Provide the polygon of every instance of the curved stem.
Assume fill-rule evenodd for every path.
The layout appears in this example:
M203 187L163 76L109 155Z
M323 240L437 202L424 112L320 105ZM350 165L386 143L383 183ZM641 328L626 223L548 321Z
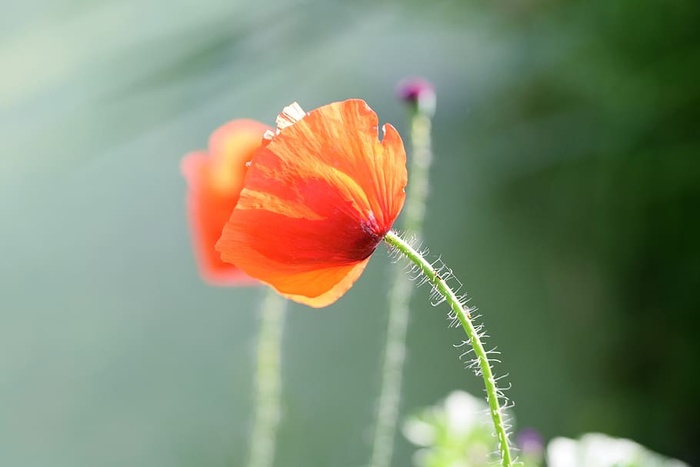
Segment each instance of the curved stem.
M280 419L281 407L281 345L287 300L281 297L272 288L266 288L266 294L261 306L261 321L257 349L257 360L255 386L255 412L252 433L251 432L249 467L271 467L274 461L276 437Z
M442 296L448 302L463 328L474 351L476 360L481 371L486 391L489 410L498 440L501 454L501 462L503 467L512 467L512 460L506 427L503 412L499 398L500 393L493 375L490 361L481 341L479 334L472 321L469 309L462 305L459 298L454 291L440 275L438 271L417 251L409 244L394 232L390 231L385 237L385 241L412 262L428 280L434 290Z
M388 321L376 422L370 463L370 467L389 467L392 461L396 429L399 413L404 364L406 352L406 335L408 326L411 297L414 289L408 278L397 268L391 282L388 305ZM410 172L412 177L408 186L403 218L403 228L406 233L420 235L422 228L429 185L429 169L432 157L430 136L431 120L428 115L416 109L412 112L411 125L411 138L412 148Z

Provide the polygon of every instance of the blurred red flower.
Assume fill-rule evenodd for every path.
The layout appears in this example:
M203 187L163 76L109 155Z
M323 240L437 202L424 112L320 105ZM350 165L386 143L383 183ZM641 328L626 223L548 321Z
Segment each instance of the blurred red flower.
M216 247L224 261L234 264L251 276L270 285L290 299L315 307L331 305L352 286L367 265L370 256L392 225L403 206L407 179L405 152L401 138L393 125L384 125L382 142L378 138L378 117L364 101L355 99L327 105L306 113L296 104L286 107L277 120L277 132L267 131L262 148L255 151L236 207L225 226Z
M188 185L187 208L194 250L200 273L204 280L213 285L242 285L256 282L232 264L222 261L219 254L215 249L215 245L238 200L247 168L246 163L250 161L256 149L260 148L263 140L263 135L270 127L252 120L234 120L220 127L210 136L208 152L194 152L186 155L182 161L181 169Z

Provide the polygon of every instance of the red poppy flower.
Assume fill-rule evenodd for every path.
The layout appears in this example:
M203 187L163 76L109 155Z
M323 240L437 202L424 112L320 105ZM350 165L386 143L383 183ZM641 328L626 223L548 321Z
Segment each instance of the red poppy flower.
M378 116L361 100L350 100L324 106L305 114L297 104L287 107L277 119L278 131L266 133L266 140L252 159L239 200L216 246L224 261L235 264L252 277L268 284L287 297L310 306L321 307L333 303L349 289L367 265L370 256L396 219L403 205L407 180L405 152L401 138L395 128L389 124L383 126L384 138L378 141Z
M263 124L250 120L235 120L224 125L215 131L210 138L208 152L196 152L188 154L182 161L181 169L188 183L187 207L193 245L201 276L208 282L215 285L238 285L248 283L254 283L252 279L230 263L223 262L215 249L215 245L238 200L247 168L246 163L250 161L256 149L261 147L263 134L271 128Z

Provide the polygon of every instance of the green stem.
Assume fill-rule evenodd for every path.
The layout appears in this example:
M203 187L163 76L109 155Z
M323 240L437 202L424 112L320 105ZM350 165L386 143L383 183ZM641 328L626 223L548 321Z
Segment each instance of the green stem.
M390 467L392 459L397 422L398 422L406 347L406 335L408 326L411 297L414 289L410 281L400 269L395 269L389 293L387 333L383 359L382 375L373 444L370 462L370 467ZM431 120L426 114L416 109L412 112L411 127L412 158L410 168L411 182L408 186L403 218L403 230L407 233L419 236L422 228L429 185L429 168L432 157L430 136Z
M453 289L448 284L445 278L441 277L436 269L420 253L393 231L389 231L384 240L412 262L428 280L434 290L442 296L450 305L466 334L475 354L476 361L481 371L486 391L490 414L493 422L501 454L502 467L512 467L512 461L507 431L504 418L503 410L500 404L499 396L500 392L493 374L490 361L481 341L479 333L473 324L469 309L463 305Z
M272 288L266 288L266 294L261 306L261 325L258 338L257 353L257 364L255 380L255 410L250 449L249 467L271 467L274 461L276 437L280 419L281 407L281 346L287 300L281 297Z
M412 147L411 164L409 170L411 177L410 182L407 186L407 193L403 216L403 231L412 234L419 234L422 230L427 198L429 189L429 170L432 159L431 144L431 118L424 113L417 111L413 114L411 121L411 139Z
M394 277L389 294L389 316L387 331L377 415L370 465L372 467L387 467L391 464L396 430L398 420L403 376L403 368L406 352L405 338L408 325L410 299L413 291L413 286L406 276L397 267L398 277Z

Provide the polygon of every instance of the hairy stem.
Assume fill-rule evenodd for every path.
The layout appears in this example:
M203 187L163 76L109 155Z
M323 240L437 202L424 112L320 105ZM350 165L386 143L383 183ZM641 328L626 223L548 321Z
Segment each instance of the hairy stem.
M388 308L388 321L376 422L370 463L370 467L389 467L392 461L396 429L398 422L406 347L405 343L409 317L411 297L414 289L408 278L397 268L390 285ZM429 184L429 168L432 157L430 136L431 120L428 115L416 109L412 112L411 129L412 156L410 170L411 182L408 186L403 218L403 230L407 233L419 236L422 229Z
M491 363L481 341L480 336L472 321L469 309L463 305L453 289L448 284L445 279L441 277L436 269L417 251L413 247L394 232L390 231L385 237L384 240L414 264L427 279L435 291L441 295L449 304L465 332L474 352L485 386L490 413L494 426L500 449L502 467L512 467L512 461L506 426L499 396L499 390L492 372Z
M251 433L249 467L271 467L274 461L276 437L280 419L281 407L281 345L287 300L281 297L271 288L266 288L265 296L261 308L261 321L257 349L257 362L255 380L255 409L253 428Z

